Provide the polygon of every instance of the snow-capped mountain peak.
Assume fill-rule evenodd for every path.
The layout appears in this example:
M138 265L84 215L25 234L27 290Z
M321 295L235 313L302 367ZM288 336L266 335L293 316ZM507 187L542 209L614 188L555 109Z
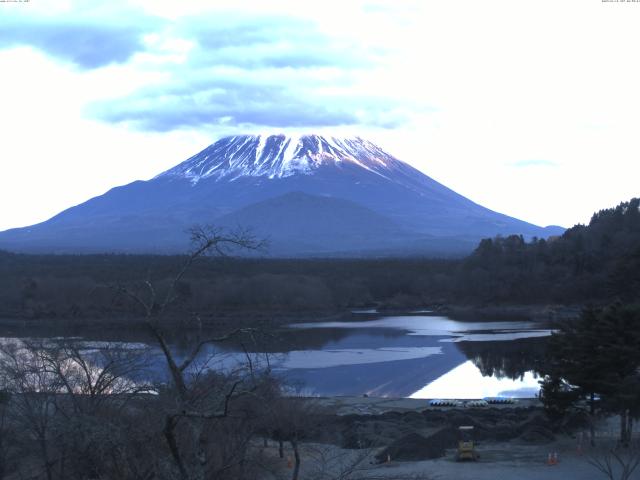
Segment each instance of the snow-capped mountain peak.
M0 233L0 248L22 251L67 253L110 252L177 253L190 248L184 231L195 225L215 225L222 228L250 227L259 238L270 238L270 254L289 257L300 255L342 256L436 253L450 255L470 252L482 238L515 233L543 238L562 231L544 229L487 209L462 196L367 141L357 137L261 135L242 135L223 138L177 166L148 181L137 181L118 187L62 212L41 224Z
M222 138L202 151L173 168L162 173L155 178L171 176L187 178L194 184L205 178L233 180L245 176L272 178L283 178L298 174L309 175L322 166L332 165L339 166L345 162L357 165L378 175L385 176L386 171L399 161L372 143L358 137L332 137L315 135L288 136L284 135L241 135Z

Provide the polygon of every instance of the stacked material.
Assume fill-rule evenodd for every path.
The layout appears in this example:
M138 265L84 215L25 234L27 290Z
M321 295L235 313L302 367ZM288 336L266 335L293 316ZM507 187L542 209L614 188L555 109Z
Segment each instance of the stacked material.
M435 406L456 407L462 407L463 403L462 402L458 400L444 399L435 399L437 400L432 400L429 402L430 406Z
M485 400L469 400L465 405L472 408L477 407L485 407L489 405L489 404L490 403Z
M512 398L506 397L485 397L484 400L489 404L512 404L516 403L516 400Z

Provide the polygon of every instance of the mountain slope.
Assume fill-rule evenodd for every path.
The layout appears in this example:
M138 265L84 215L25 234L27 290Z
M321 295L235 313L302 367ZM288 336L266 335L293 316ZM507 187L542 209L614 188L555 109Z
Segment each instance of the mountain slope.
M402 239L406 241L412 235L387 218L355 203L337 198L315 196L300 192L293 192L253 204L218 219L217 224L230 228L238 226L251 225L256 235L269 239L269 251L274 254L311 254L332 253L342 251L364 251L374 248L387 248L391 243L398 249L402 248Z
M254 205L295 191L325 199L321 210L347 211L351 213L325 217L322 229L334 232L333 251L345 251L356 247L338 230L347 228L349 221L365 231L376 224L390 222L397 227L396 235L371 235L355 251L376 250L383 246L377 237L391 249L398 248L396 238L426 239L422 249L429 252L429 239L457 239L470 245L484 237L514 233L542 237L563 232L559 228L547 230L487 209L454 192L369 142L359 138L337 138L312 135L299 137L243 135L223 138L187 160L148 181L139 181L113 189L80 205L73 207L38 225L0 233L0 247L31 251L133 251L166 252L182 250L186 245L185 230L195 223L229 223L233 212L237 212L236 222L256 223L266 215L264 206ZM313 206L308 197L288 197L291 228L288 235L293 235L297 224L307 220L307 215L292 214ZM351 203L349 208L326 203L330 198ZM355 207L367 210L361 222L356 221ZM295 243L301 244L307 228L301 228ZM252 205L253 213L239 213ZM308 238L319 235L320 226Z

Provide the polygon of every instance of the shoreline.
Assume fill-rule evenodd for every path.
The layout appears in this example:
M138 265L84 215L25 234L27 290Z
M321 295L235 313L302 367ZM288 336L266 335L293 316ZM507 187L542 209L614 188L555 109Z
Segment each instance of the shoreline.
M201 315L201 327L208 330L219 330L233 326L233 328L255 326L279 327L291 323L314 323L341 320L347 322L351 320L359 321L387 316L447 316L453 319L463 321L511 321L515 319L542 322L569 320L578 317L583 307L579 305L551 305L547 304L525 305L502 305L490 306L484 305L434 304L421 307L405 308L387 308L382 305L367 307L354 307L346 310L334 311L329 310L289 312L279 311L268 312L262 311L225 311ZM146 321L145 317L119 312L108 314L102 313L95 316L63 316L53 315L31 316L5 312L0 315L0 329L60 328L105 329L123 328L145 328ZM185 315L172 314L161 320L161 324L167 328L197 329L188 325L189 321L184 320Z
M449 398L445 400L459 401L459 405L451 405L435 406L430 404L431 400L443 400L445 399L420 399L405 397L380 397L346 396L333 395L324 397L302 397L305 401L309 401L329 411L338 416L349 415L381 415L391 412L401 413L431 411L440 411L461 410L470 414L493 409L520 409L543 408L543 404L538 397L526 398L514 398L512 403L493 403L483 406L474 406L471 402L483 399L461 399Z

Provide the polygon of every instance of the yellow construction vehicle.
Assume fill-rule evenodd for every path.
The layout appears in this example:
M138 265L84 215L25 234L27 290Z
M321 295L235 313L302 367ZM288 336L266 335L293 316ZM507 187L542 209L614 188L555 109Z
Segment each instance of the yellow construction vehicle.
M460 426L458 429L459 435L458 446L456 454L456 460L459 461L468 460L477 461L479 457L475 449L475 443L473 438L474 430L474 426Z

